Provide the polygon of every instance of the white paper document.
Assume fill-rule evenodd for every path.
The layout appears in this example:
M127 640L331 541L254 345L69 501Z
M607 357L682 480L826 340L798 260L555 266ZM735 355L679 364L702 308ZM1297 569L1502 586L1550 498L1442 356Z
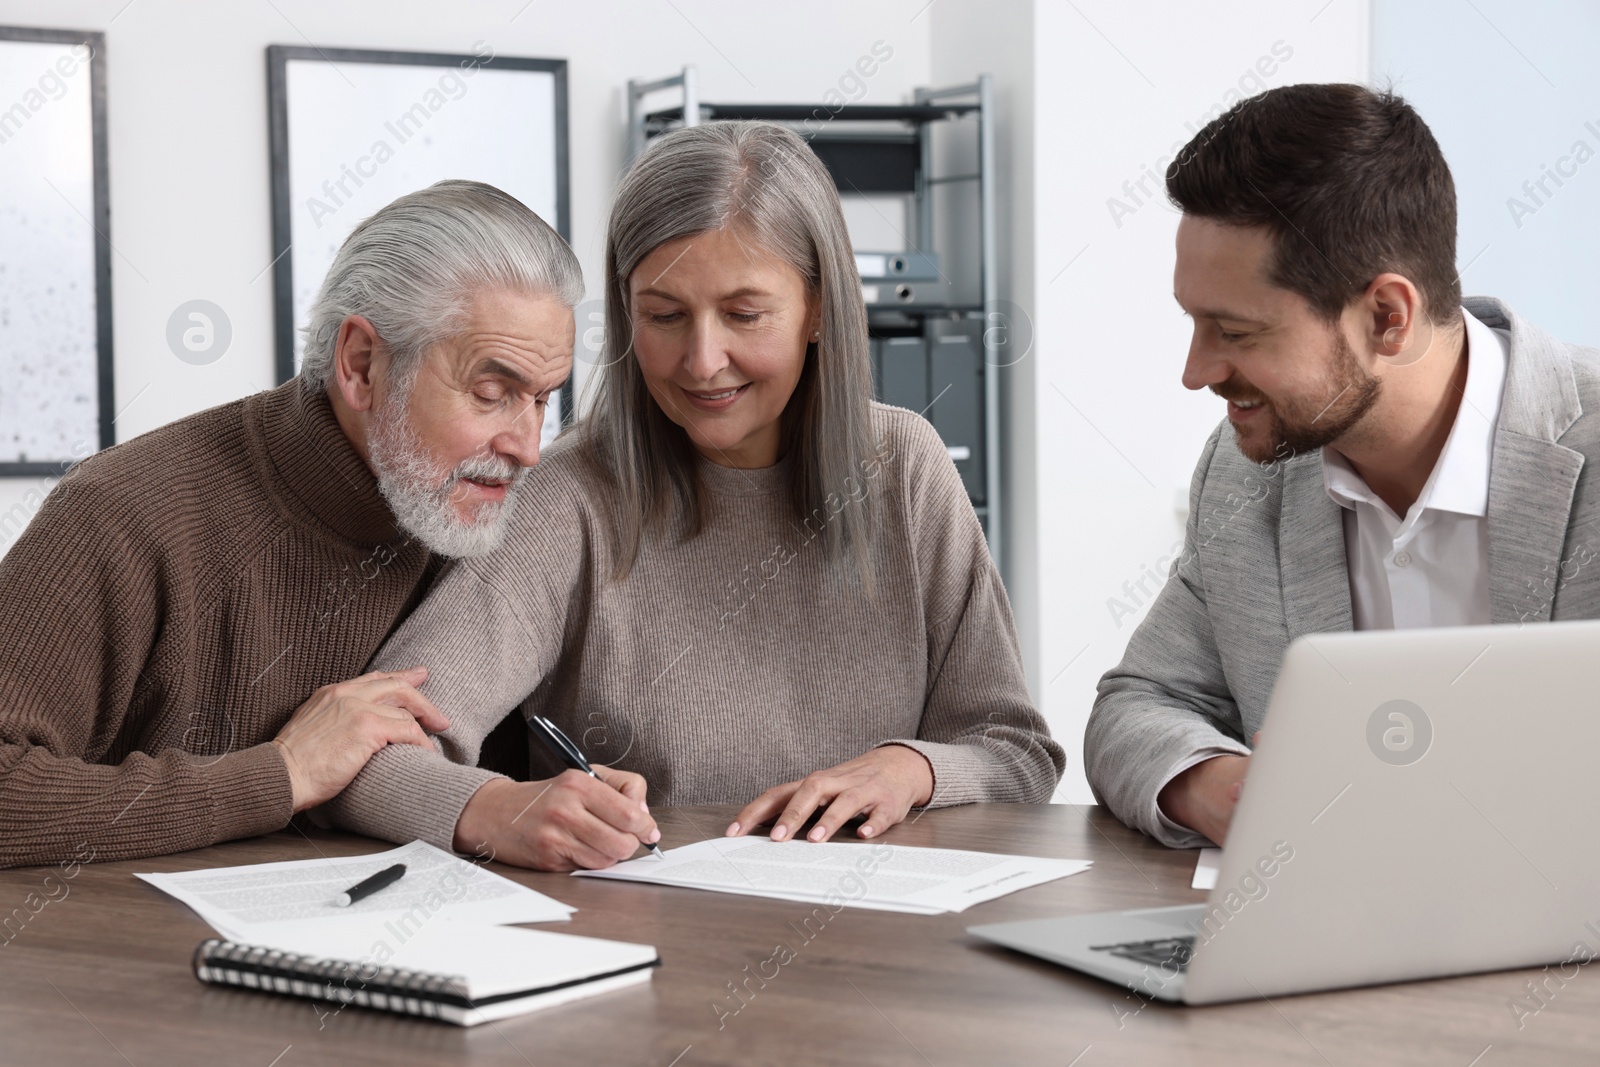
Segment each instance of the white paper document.
M187 904L223 937L248 944L279 944L298 926L309 932L345 927L367 931L400 922L405 930L432 919L487 925L564 921L576 909L418 840L379 854L272 863L176 873L140 874L136 876ZM349 906L337 907L334 898L360 881L396 863L406 864L406 873L399 881Z
M714 838L665 852L664 859L645 857L602 870L574 872L579 876L656 883L745 895L924 914L964 911L972 905L1089 869L1091 862L873 843L773 841L763 837Z
M1192 889L1209 891L1215 887L1219 874L1223 849L1213 847L1200 849L1191 885Z

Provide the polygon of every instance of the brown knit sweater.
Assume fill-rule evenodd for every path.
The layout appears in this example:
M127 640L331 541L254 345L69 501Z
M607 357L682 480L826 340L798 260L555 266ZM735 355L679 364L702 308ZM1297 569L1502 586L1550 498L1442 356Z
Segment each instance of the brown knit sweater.
M308 396L299 381L195 415L93 456L62 480L0 566L0 866L50 862L89 850L100 861L172 852L284 828L291 817L291 788L284 762L270 740L317 687L359 675L392 628L415 607L437 567L429 553L398 530L369 470L338 426L325 396Z
M1045 802L1058 781L1065 758L1028 696L1007 598L956 470L931 425L908 411L875 405L872 418L886 446L853 488L841 485L820 521L852 521L859 507L848 494L870 492L878 504L874 590L835 578L822 554L817 522L799 523L786 505L786 463L757 471L699 464L713 512L709 527L687 543L671 535L647 544L626 580L607 582L612 566L605 488L583 464L570 437L557 443L532 473L505 545L490 557L453 564L378 657L375 667L422 663L432 672L424 690L453 723L440 738L444 755L409 746L388 746L317 817L391 841L420 838L449 849L460 811L492 773L475 767L483 737L518 704L553 718L591 759L643 774L653 804L744 803L769 788L897 740L926 755L935 773L934 806L986 800ZM540 776L560 769L545 759Z

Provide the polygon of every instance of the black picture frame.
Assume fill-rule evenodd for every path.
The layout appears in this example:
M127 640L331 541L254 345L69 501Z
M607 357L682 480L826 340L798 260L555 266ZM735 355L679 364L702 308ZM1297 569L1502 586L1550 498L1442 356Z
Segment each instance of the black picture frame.
M567 60L494 55L487 58L478 55L281 45L267 46L267 61L274 301L275 363L276 380L281 384L294 376L294 300L292 266L288 253L293 243L290 177L287 65L291 60L337 63L370 63L415 66L457 67L470 61L485 69L539 72L553 76L554 104L556 218L553 225L563 239L571 242L568 94ZM571 424L574 406L570 382L560 390L560 411L562 426Z
M95 31L26 27L0 26L0 42L48 43L87 46L92 50L88 64L90 73L93 200L90 223L95 230L94 249L95 331L97 355L96 383L97 391L98 450L115 444L114 361L111 274L112 245L110 240L105 47L105 34ZM58 477L83 456L70 456L52 460L0 461L0 477Z

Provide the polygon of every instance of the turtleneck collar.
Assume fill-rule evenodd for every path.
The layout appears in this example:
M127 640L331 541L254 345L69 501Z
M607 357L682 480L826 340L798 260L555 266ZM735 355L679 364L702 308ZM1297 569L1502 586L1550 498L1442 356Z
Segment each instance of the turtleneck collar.
M325 392L309 392L297 376L278 388L255 395L247 401L245 411L274 474L277 492L287 506L346 540L361 545L376 545L403 537L391 509L378 491L377 480L339 425Z

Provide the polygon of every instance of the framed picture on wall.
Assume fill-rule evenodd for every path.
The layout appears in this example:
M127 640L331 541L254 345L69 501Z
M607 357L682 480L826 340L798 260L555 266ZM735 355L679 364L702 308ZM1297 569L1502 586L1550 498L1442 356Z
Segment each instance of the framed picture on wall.
M0 476L47 476L63 474L68 466L114 441L113 372L104 51L104 35L82 31L0 27Z
M282 383L297 373L310 307L341 244L360 221L401 195L449 178L484 181L516 197L569 240L567 61L500 56L481 40L466 54L399 52L270 45L268 59L277 378ZM563 388L546 415L544 433L547 440L572 418L571 388Z

